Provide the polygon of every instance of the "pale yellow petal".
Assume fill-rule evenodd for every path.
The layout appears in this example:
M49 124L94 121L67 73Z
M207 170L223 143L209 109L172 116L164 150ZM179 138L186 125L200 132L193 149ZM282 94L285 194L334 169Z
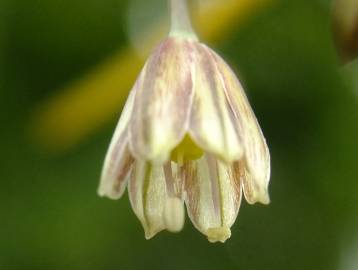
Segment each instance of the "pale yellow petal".
M108 197L112 199L117 199L121 197L124 191L129 175L133 160L128 148L128 125L132 111L135 93L135 89L130 92L130 93L116 128L106 155L101 175L100 184L98 190L98 195Z
M191 114L190 130L190 134L195 142L206 151L211 153L228 162L238 160L242 157L243 151L243 146L241 136L242 131L240 126L235 119L234 113L228 103L225 93L225 85L217 66L215 60L208 47L198 43L196 47L196 52L195 57L196 61L196 65L194 85L194 95L193 106Z
M188 128L189 114L192 102L192 69L191 42L175 38L168 38L155 50L147 62L143 71L143 82L136 95L133 116L130 127L131 139L131 148L134 155L138 158L149 160L156 163L163 163L168 160L171 151L183 138Z
M232 168L217 160L207 155L196 161L186 162L184 167L185 175L185 189L186 193L185 200L189 216L197 229L208 237L209 241L214 242L219 241L224 242L231 236L230 228L234 223L238 213L241 201L241 186L240 179L236 179Z
M223 61L221 57L212 52L215 57L215 60L219 69L225 85L225 92L227 96L227 99L235 115L237 121L242 128L242 135L244 142L245 160L248 177L252 183L251 185L257 190L257 195L259 194L258 190L267 192L270 176L270 156L268 148L260 127L251 107L244 91L239 81L229 66ZM257 201L262 201L265 196L268 199L268 194L266 194L252 200Z

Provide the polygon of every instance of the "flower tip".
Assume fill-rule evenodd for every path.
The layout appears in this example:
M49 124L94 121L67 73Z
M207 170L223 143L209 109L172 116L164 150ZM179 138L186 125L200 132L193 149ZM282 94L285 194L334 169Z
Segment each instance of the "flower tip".
M259 202L266 205L270 204L271 201L269 196L267 192L266 195L262 198L261 199Z
M144 236L146 240L150 240L151 239L158 233L163 230L162 229L161 224L156 223L152 224L148 223L143 217L139 217L142 227L144 231Z
M231 237L231 231L229 227L223 226L224 227L209 228L206 233L208 238L209 242L213 243L218 242L224 243L225 241Z
M149 230L145 230L145 239L148 240L149 240L154 237L156 233L153 232Z
M99 188L97 191L97 195L100 197L105 197L106 196L104 192Z
M105 186L100 185L100 186L97 191L97 195L100 197L106 197L110 199L115 200L119 199L122 195L122 194L115 191Z
M249 204L261 203L262 204L266 205L270 204L271 201L270 198L267 188L266 189L259 191L255 192L251 198L247 200Z
M269 193L267 188L264 189L259 192L259 194L257 194L256 198L256 202L258 202L262 204L267 205L270 203L270 198Z
M159 224L146 224L142 222L142 224L144 231L145 239L148 240L152 239L155 235L161 231L162 231L162 229Z

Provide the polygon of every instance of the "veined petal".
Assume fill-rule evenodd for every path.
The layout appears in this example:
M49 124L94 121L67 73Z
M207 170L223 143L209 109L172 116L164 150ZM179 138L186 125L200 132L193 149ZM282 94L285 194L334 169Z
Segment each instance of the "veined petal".
M225 93L225 85L214 58L209 48L199 42L196 46L196 65L194 85L194 95L193 106L191 114L190 130L190 134L195 142L206 151L214 154L227 162L231 162L240 159L243 153L243 148L242 141L240 137L241 131L241 127L236 120L233 112L228 103Z
M244 194L246 199L249 204L253 204L257 202L259 202L265 204L269 204L270 202L269 194L267 188L267 186L261 185L260 182L255 181L255 180L245 166L244 161L238 161L240 162L235 162L233 165L234 170L237 178L240 178L242 183L243 187Z
M122 112L121 116L116 128L106 155L101 175L100 184L98 190L98 194L101 196L106 196L112 199L119 199L123 194L129 176L129 172L132 166L134 160L131 155L128 148L128 125L131 115L134 102L135 91L135 87L130 93Z
M141 161L136 161L129 184L129 196L132 207L136 215L141 222L145 232L145 237L148 239L152 238L155 234L165 229L175 232L182 229L184 222L184 208L182 200L177 197L168 196L164 171L163 166L153 166L148 163Z
M225 92L228 101L234 113L238 123L242 126L242 130L244 143L246 170L246 180L251 182L252 190L256 190L251 197L251 202L260 202L267 203L268 194L263 194L264 190L267 193L270 176L270 156L268 148L260 127L247 98L245 93L239 81L229 66L225 63L223 59L212 51L214 57L224 82L225 86Z
M139 88L136 95L133 116L130 126L131 139L130 141L131 149L136 158L148 160L162 164L169 159L171 150L182 140L188 128L189 114L192 102L193 91L192 88L192 79L191 75L192 71L191 42L175 38L169 38L161 44L151 56L145 66L143 72L143 82Z
M241 186L240 179L236 179L234 174L232 168L217 160L211 156L207 155L198 160L186 162L183 169L185 173L185 189L186 193L185 200L187 206L188 214L194 225L197 229L208 237L209 241L214 242L218 241L225 242L231 235L230 227L233 225L238 213L241 201Z

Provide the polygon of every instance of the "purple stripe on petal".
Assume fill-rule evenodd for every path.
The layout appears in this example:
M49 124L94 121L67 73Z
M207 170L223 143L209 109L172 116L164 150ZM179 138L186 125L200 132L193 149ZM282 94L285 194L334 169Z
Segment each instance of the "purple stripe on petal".
M261 198L251 199L257 201L267 202L268 194L264 194L264 191L267 192L270 175L270 156L268 148L260 127L251 107L244 91L239 81L233 72L220 56L219 56L213 52L212 53L218 66L225 85L225 94L235 116L236 120L242 131L242 136L244 144L246 169L253 186L262 191L254 193Z
M243 147L239 132L240 128L237 124L231 108L228 103L225 93L225 87L222 78L210 49L203 45L198 43L196 46L196 65L194 85L194 98L190 121L190 134L195 142L206 151L215 155L226 162L230 162L241 159L243 152Z
M192 86L192 55L191 42L174 38L168 38L155 50L147 62L143 70L143 82L139 88L136 95L132 122L130 126L131 140L130 138L131 148L136 158L150 160L162 164L169 159L170 152L183 138L188 128L188 120L192 102L193 91Z

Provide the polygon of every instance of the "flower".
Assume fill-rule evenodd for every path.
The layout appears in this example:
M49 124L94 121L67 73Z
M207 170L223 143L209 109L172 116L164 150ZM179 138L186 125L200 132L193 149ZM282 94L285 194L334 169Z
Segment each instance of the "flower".
M213 242L226 240L231 236L230 228L237 217L243 193L249 203L261 202L265 204L269 204L268 186L270 174L270 158L268 149L260 128L241 85L234 73L221 57L205 45L199 42L188 24L183 28L175 27L170 34L154 51L147 61L136 82L129 96L116 129L106 156L98 192L102 196L117 199L121 197L127 184L132 208L144 227L146 239L165 229L175 232L182 229L184 222L184 204L195 227ZM172 9L184 11L185 2L181 0L172 0Z

